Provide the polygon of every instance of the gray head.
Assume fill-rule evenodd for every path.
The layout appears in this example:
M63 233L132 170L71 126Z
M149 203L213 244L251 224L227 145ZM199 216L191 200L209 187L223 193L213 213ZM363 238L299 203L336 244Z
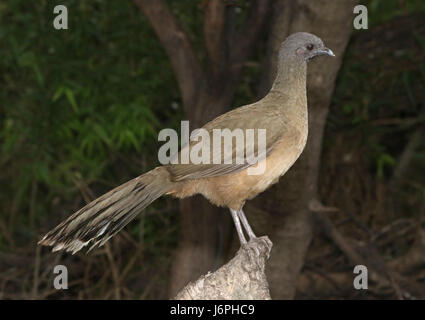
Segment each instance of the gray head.
M285 58L294 57L302 60L303 61L308 61L318 56L323 55L335 56L331 49L325 47L322 40L318 37L312 34L303 32L299 32L291 35L282 43L279 54L280 58Z

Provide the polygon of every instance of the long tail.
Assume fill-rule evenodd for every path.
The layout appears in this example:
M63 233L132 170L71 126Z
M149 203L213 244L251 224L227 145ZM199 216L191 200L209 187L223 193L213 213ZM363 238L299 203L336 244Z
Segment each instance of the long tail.
M163 167L158 167L146 173L119 186L93 201L72 215L44 236L38 243L42 245L53 246L53 251L64 250L74 253L91 243L90 250L103 244L117 233L151 203L171 189L172 183L169 179L169 172Z

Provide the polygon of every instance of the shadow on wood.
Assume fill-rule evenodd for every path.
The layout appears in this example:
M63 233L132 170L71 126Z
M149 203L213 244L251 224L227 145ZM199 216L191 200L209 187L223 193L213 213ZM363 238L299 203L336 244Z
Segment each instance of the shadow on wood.
M240 248L233 259L213 273L207 273L194 282L189 284L178 293L175 299L180 300L196 300L200 299L209 300L221 299L232 300L245 300L249 299L264 300L270 300L269 286L265 274L265 264L269 257L272 246L272 243L267 236L263 236L250 241L245 245Z

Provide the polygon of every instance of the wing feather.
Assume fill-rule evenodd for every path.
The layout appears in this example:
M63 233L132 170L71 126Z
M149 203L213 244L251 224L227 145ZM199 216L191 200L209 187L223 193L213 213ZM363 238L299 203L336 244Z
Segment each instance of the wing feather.
M177 159L181 159L182 152L188 152L190 155L196 145L197 150L210 150L208 160L198 164L193 163L191 157L188 164L183 163L171 164L166 167L170 173L173 181L182 181L188 179L197 179L230 174L242 171L256 164L245 160L252 158L263 159L272 151L275 144L282 136L286 127L283 119L276 113L276 109L269 106L264 106L260 107L255 103L231 111L222 115L210 122L206 124L203 128L210 138L209 140L201 138L195 141L191 140L189 144L183 147L181 151L176 155ZM232 139L231 152L225 153L222 142L219 149L212 141L214 136L213 129L228 129L233 132L237 129L242 129L245 135L246 129L253 129L254 137L253 141L249 141L252 145L247 149L247 143L240 144L236 144L236 138ZM266 147L259 151L258 144L258 135L259 129L266 129ZM192 138L204 136L199 131L195 132ZM214 156L223 160L219 164L214 163ZM245 157L243 162L236 160L238 155Z

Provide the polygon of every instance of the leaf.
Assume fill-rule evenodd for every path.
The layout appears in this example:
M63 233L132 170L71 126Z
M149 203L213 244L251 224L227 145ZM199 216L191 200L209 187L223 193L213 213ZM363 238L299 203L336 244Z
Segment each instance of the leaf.
M349 114L351 114L353 110L354 109L352 104L348 103L346 104L344 104L343 108L343 112L348 115Z
M64 87L63 86L59 86L54 93L52 98L52 102L54 102L58 100L62 95L64 91Z
M78 113L79 109L76 101L75 98L73 91L69 88L65 87L67 88L64 88L64 92L66 97L68 101L71 105L74 111L74 112Z
M113 145L111 140L108 135L108 134L104 129L103 127L96 123L93 126L93 128L95 132L99 137L104 142L110 147Z
M33 70L36 80L39 85L44 86L44 78L40 69L39 65L38 65L36 57L33 52L25 52L25 53L21 55L18 59L18 64L23 67L27 67Z
M37 180L40 181L44 182L48 184L50 179L49 178L49 170L46 162L40 162L34 165L34 173Z
M126 135L129 140L138 152L139 150L140 152L140 145L136 137L132 131L128 130L126 130Z
M93 149L95 137L93 134L86 134L84 137L84 138L81 143L81 147L80 147L83 152L86 151L88 155L91 155Z
M384 176L384 167L387 165L392 166L395 164L395 160L391 155L384 153L380 155L377 162L377 174L379 178L383 178Z

